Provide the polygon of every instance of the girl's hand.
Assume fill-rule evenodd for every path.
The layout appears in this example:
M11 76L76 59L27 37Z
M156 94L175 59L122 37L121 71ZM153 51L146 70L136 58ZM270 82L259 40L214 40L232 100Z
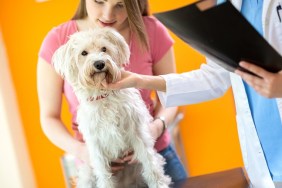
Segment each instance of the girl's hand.
M85 143L81 143L78 148L76 157L84 163L89 164L90 164L89 155L89 151L88 153L87 147ZM115 174L119 171L124 169L125 162L124 159L117 159L113 161L112 161L110 165L111 165L111 170L113 174ZM94 166L93 168L95 168Z
M125 163L123 159L117 158L119 159L117 159L113 161L112 161L110 165L111 165L111 170L113 174L115 174L124 169L125 165Z
M139 162L133 158L134 153L135 152L131 150L127 150L124 154L123 161L128 164L135 164Z
M163 129L163 124L161 120L157 119L156 119L149 125L149 129L152 136L155 141L159 138L162 133Z
M77 149L77 152L76 157L84 163L90 164L88 163L90 163L89 158L89 153L88 151L85 143L80 143Z
M120 171L124 169L125 165L129 164L127 165L136 164L138 161L134 159L133 158L134 152L132 150L128 150L124 152L124 156L123 157L111 162L111 165L112 173L115 174Z

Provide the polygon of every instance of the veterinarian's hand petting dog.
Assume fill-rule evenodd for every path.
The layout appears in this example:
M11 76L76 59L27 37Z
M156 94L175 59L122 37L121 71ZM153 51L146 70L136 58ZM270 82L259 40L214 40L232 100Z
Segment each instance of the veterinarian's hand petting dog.
M117 78L117 81L113 83L107 83L106 81L102 83L102 87L106 89L117 90L128 88L134 88L145 89L156 90L165 92L166 90L166 82L163 77L159 76L145 75L139 74L124 70L121 70L121 71Z
M120 90L121 89L130 88L134 87L135 88L139 88L137 84L138 84L138 77L141 77L138 74L131 72L123 70L117 75L117 79L118 81L114 83L107 83L105 79L102 83L102 86L106 89Z

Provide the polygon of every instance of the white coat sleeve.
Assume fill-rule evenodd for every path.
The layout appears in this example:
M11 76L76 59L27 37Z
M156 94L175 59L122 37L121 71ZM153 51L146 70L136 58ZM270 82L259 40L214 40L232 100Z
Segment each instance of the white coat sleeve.
M160 100L163 106L167 107L184 105L198 103L217 98L223 95L230 86L231 84L230 77L230 73L223 68L216 64L211 61L207 61L209 63L201 65L200 69L180 74L175 74L161 75L166 81L166 92L157 92Z

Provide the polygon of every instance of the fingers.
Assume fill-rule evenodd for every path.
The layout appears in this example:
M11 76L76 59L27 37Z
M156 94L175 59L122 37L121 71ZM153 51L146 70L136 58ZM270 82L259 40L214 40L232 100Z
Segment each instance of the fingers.
M242 77L243 80L257 92L264 96L266 91L264 91L265 89L265 83L263 79L258 77L242 71L238 70L236 70L235 73Z
M138 162L134 157L134 151L130 150L128 150L124 152L124 154L123 161L128 164L136 164Z
M250 63L243 61L242 60L239 64L241 67L249 71L262 78L268 77L270 73L264 69L260 67Z
M133 157L133 153L123 158L124 161L128 164L129 164L129 165L138 163L138 161Z
M255 75L239 70L240 69L235 70L235 73L242 77L243 80L256 90L260 90L266 85L265 81L270 77L272 76L272 73L271 73L267 71L262 68L244 61L241 61L239 65L243 68L255 74ZM256 75L258 76L255 76Z
M119 158L115 160L110 163L115 163L119 164L120 163L124 163L124 160L121 158Z
M113 90L118 90L123 88L121 82L119 81L115 83L111 83L107 84L106 88L109 88Z
M121 81L117 81L119 82L112 83L102 82L101 84L103 88L107 89L116 90L123 89L123 85L122 85Z
M127 164L131 165L132 164L136 164L137 162L138 161L133 158L134 152L131 150L127 150L126 152L125 150L123 157L121 158L119 158L111 162L111 169L113 174L115 174L120 171L124 169Z
M112 173L115 174L119 171L123 170L125 166L124 160L119 158L111 162L111 165L110 163Z
M118 90L126 88L126 86L124 85L126 85L128 81L127 82L127 77L130 76L130 73L126 71L122 70L117 77L116 82L110 83L105 82L107 81L103 82L102 81L102 86L106 89Z
M128 163L130 165L139 163L138 162L138 160L132 158Z
M255 74L255 75L242 71L238 70L240 69L235 70L235 73L241 76L244 81L245 81L251 86L258 89L261 88L267 88L272 85L273 80L275 80L275 74L267 71L262 68L252 64L242 61L241 60L240 65L241 67ZM258 76L255 76L256 75Z
M255 72L255 74L259 75L261 77L255 76L244 71L236 70L235 73L242 77L242 79L258 93L263 96L267 98L271 98L278 97L282 96L282 90L280 86L282 82L282 71L281 71L277 73L273 73L266 71L265 70L254 65L254 66L248 63L243 63L242 61L242 67L248 70L248 71Z
M240 69L235 70L235 73L239 75L243 80L257 92L261 94L263 93L265 83L264 81L264 77L266 74L264 70L259 67L256 66L248 63L246 62L240 62L240 66L249 71L257 75L259 75L258 76L253 75L249 73L239 70Z
M101 83L102 87L107 88L108 86L108 84L105 78Z
M242 77L242 79L246 81L250 86L255 87L262 87L264 83L263 84L263 79L261 78L250 74L239 70L236 70L235 73Z
M113 174L115 174L124 169L125 168L125 164L123 163L111 163L111 170Z

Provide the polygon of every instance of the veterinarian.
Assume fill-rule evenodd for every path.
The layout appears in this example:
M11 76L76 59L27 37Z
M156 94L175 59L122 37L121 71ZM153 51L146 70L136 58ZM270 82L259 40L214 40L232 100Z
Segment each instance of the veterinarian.
M76 111L78 104L77 99L68 83L64 82L60 76L55 71L51 63L51 59L53 54L59 47L67 42L70 35L76 32L101 27L113 27L124 37L130 47L131 53L129 66L125 69L141 74L150 75L158 75L171 73L175 73L175 67L173 47L173 41L166 29L159 21L154 18L149 16L147 0L81 0L73 18L70 20L54 28L48 33L43 42L39 54L37 73L37 79L38 93L40 108L40 117L42 129L51 142L66 152L72 154L84 162L88 162L88 155L85 144L83 142L83 136L78 131L76 120ZM173 182L187 178L185 170L176 153L170 144L170 136L165 128L173 119L177 112L177 107L163 108L158 99L154 102L151 98L151 90L143 89L141 92L142 97L155 120L149 125L148 125L154 138L156 141L155 148L166 160L165 171L167 175L171 176ZM72 117L72 128L75 134L74 136L69 132L60 117L62 101L62 93L66 97ZM120 166L112 166L113 173L123 169L123 165L126 161L130 161L132 157L132 153L123 159L117 159L114 163L120 163Z
M237 75L229 72L210 61L202 65L200 69L181 74L173 74L158 76L145 76L127 72L122 73L122 80L113 85L106 86L114 89L118 88L133 87L159 90L158 94L164 106L175 106L196 103L216 98L222 96L228 88L232 85L237 113L237 121L240 143L245 167L251 182L251 187L260 188L267 188L282 187L282 125L281 121L282 111L282 71L275 73L271 73L259 67L247 62L240 62L240 66L260 76L261 78L236 70ZM281 12L282 1L278 0L233 0L232 3L243 15L272 46L282 55L282 25L281 21L282 11Z

